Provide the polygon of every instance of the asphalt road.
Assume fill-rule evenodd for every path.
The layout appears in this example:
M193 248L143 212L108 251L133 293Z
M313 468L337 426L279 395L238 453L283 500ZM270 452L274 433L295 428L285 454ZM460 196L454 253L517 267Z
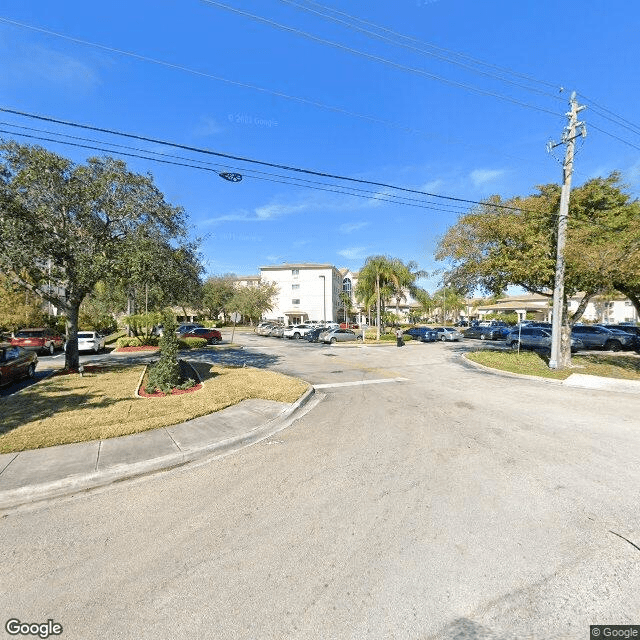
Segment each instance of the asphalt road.
M51 619L64 625L63 638L377 639L444 638L453 640L589 638L589 624L640 624L640 399L634 395L598 392L488 374L465 366L458 355L467 345L435 344L356 349L291 343L237 333L245 349L202 354L202 358L251 362L295 374L321 386L317 404L289 429L258 445L212 461L159 474L8 515L0 521L2 574L0 600L5 616L31 622Z

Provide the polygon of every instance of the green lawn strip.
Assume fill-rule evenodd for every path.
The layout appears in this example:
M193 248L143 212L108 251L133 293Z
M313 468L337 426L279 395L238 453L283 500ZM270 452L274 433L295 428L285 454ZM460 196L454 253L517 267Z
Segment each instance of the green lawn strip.
M201 390L181 395L156 398L139 398L134 395L144 369L143 365L110 367L99 373L62 375L56 375L28 388L17 395L0 399L0 411L3 417L0 427L0 454L58 445L121 436L176 424L218 411L246 399L255 398L285 402L294 402L308 389L308 384L301 380L263 369L222 367L193 362L205 385Z
M548 369L548 357L529 351L513 352L486 350L467 353L467 358L484 366L514 373L563 380L575 373L598 376L625 379L640 380L640 358L628 355L594 354L576 355L572 357L572 365L569 369L559 370Z

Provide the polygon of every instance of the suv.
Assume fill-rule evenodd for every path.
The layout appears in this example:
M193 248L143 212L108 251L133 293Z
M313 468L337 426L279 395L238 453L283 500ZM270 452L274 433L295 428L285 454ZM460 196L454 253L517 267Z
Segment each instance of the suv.
M542 350L547 352L551 351L552 337L551 331L543 327L529 325L511 331L506 338L507 345L514 350L521 349ZM585 348L585 346L580 337L571 335L571 352Z
M412 339L423 342L434 342L437 340L438 336L437 332L431 329L424 327L414 327L404 331L403 333L412 337Z
M635 345L635 336L625 332L600 326L580 325L574 325L572 329L572 336L580 339L584 344L586 349L601 349L613 351L619 351L622 349L633 349Z
M308 332L314 328L314 325L306 324L301 324L299 325L295 325L289 326L285 328L283 333L284 337L297 340L303 337L305 337Z
M56 332L48 328L28 328L17 331L11 341L11 345L15 346L19 346L26 350L36 351L53 355L56 349L63 349L64 341L62 336Z

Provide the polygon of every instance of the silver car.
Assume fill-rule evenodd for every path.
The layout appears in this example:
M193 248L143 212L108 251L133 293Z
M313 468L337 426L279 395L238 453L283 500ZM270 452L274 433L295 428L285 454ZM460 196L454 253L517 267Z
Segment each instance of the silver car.
M463 334L455 328L451 327L436 327L432 329L437 333L437 339L443 341L457 341L463 339Z
M349 329L334 328L320 334L319 341L329 344L333 344L337 342L358 341L362 341L362 336Z

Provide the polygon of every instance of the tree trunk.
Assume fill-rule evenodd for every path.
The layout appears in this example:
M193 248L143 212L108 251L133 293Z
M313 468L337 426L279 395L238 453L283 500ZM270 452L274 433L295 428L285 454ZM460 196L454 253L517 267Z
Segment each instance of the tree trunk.
M564 294L563 301L563 309L562 313L563 321L561 326L560 349L560 356L559 361L557 364L557 369L564 369L571 366L571 325L568 313L568 303L567 296Z
M79 365L79 361L78 342L77 338L80 301L71 300L66 310L67 316L66 324L67 330L67 341L65 357L65 368L69 370L77 369Z
M376 317L377 323L376 338L378 342L380 339L380 324L381 320L380 303L380 277L377 273L376 280Z

